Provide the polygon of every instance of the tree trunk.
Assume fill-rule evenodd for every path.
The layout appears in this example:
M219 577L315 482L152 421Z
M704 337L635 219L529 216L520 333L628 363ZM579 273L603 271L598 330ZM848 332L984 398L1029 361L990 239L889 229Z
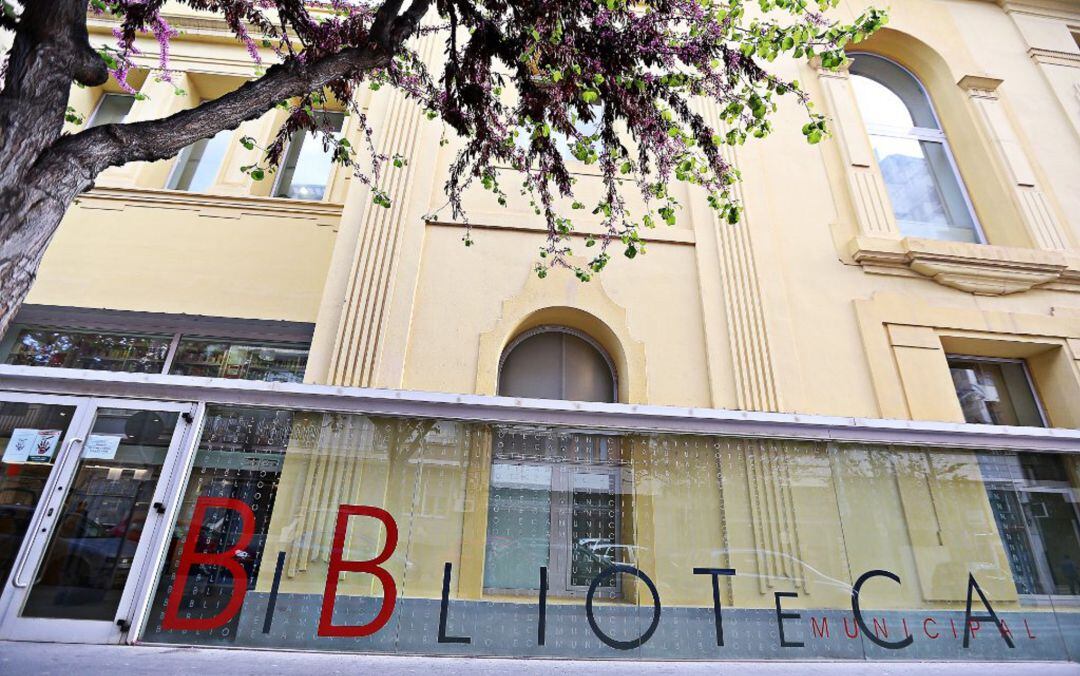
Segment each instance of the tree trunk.
M0 97L0 338L5 334L34 281L42 257L69 206L106 168L134 161L153 161L172 157L189 144L260 116L281 101L322 89L331 81L360 81L372 70L386 67L397 49L414 33L431 0L412 0L409 10L398 16L401 0L390 0L378 12L367 41L309 63L293 58L269 68L266 74L218 98L159 120L100 126L71 135L61 135L72 80L91 87L103 84L109 76L105 65L89 43L86 26L86 0L25 0Z

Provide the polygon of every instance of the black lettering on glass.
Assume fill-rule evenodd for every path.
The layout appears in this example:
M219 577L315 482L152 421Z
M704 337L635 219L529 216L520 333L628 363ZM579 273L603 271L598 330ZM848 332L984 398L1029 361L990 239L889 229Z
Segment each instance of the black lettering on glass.
M777 622L779 631L780 641L781 647L788 648L795 648L804 647L804 642L786 642L783 621L786 619L799 619L802 614L795 612L782 612L781 598L798 598L797 594L793 592L775 592L774 596Z
M696 575L710 575L712 585L713 603L716 637L716 645L720 647L724 647L724 641L722 619L722 607L720 597L719 584L718 580L719 576L734 576L736 573L735 569L723 568L713 568L695 567L692 572Z
M546 633L546 609L548 585L547 567L540 567L540 579L539 606L538 610L539 614L537 633L537 644L542 646L545 645Z
M446 562L444 566L444 571L440 611L438 638L438 643L452 643L471 644L471 638L463 636L446 636L446 629L448 614L449 591L452 567L452 563Z
M621 564L615 564L605 569L592 579L586 598L586 612L589 625L596 636L604 643L610 647L620 650L630 650L641 646L649 640L658 626L662 609L658 592L653 582L646 574L634 567ZM593 609L593 600L597 587L608 578L612 578L619 573L624 573L636 576L644 582L652 595L654 611L652 621L647 630L638 638L627 641L619 641L608 636L600 629L596 622Z
M867 638L876 645L888 649L902 649L908 647L913 642L913 638L910 634L900 641L888 641L881 638L869 629L864 619L861 611L859 597L863 584L873 577L886 577L900 585L900 578L891 571L875 569L866 572L858 578L853 587L851 601L854 618L857 624Z
M280 551L277 557L275 571L262 630L262 633L266 634L270 633L272 623L272 619L275 608L286 556L286 552Z
M968 649L971 635L971 624L972 620L980 622L989 620L993 621L1010 649L1016 648L1007 630L1003 625L986 596L979 586L973 574L969 573L965 613L963 647ZM988 615L972 616L972 590L977 592L982 603L988 611Z

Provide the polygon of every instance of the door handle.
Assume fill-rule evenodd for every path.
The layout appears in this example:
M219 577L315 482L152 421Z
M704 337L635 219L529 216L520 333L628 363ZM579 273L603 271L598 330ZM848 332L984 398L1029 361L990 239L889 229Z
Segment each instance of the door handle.
M152 506L155 511L159 514L165 515L166 509L165 505L161 502L154 502Z
M52 516L53 511L51 507L45 514L41 516L27 532L27 537L24 541L20 558L16 565L11 582L14 587L25 588L29 586L29 581L24 579L25 568L30 557L30 550L35 539L49 533L50 529L44 525L45 519ZM76 443L81 444L84 440L79 437L72 437L55 457L61 463ZM51 491L57 480L57 476L50 471L50 479L43 490L42 497L47 500L51 499ZM54 464L53 471L57 471L58 464ZM59 490L63 489L62 485Z

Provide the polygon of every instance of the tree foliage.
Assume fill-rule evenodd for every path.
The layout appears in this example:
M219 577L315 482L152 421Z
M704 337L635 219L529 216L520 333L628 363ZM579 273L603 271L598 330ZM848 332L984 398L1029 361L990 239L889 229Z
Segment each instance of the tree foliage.
M525 194L549 230L536 270L542 277L553 265L571 268L585 281L609 262L612 244L630 259L644 252L643 230L676 221L680 207L671 187L678 180L701 187L723 221L736 224L741 212L732 186L740 177L722 149L770 134L778 105L785 99L805 110L804 136L815 144L827 131L801 83L778 76L770 64L778 58L819 59L826 69L843 65L845 46L863 40L885 23L885 13L871 8L849 22L837 22L828 13L840 0L436 0L335 0L319 3L290 0L173 0L191 8L219 15L249 54L258 73L238 90L161 120L108 125L61 136L63 120L78 121L74 110L55 106L37 123L56 130L32 150L38 154L17 172L0 173L0 204L16 180L43 180L59 164L80 178L55 197L66 205L107 166L169 157L186 145L254 118L276 105L288 109L287 119L257 165L244 167L254 178L263 178L279 164L290 135L303 129L319 134L338 162L350 165L371 188L375 204L389 206L389 196L378 187L380 174L404 160L379 154L356 93L359 88L395 87L460 139L445 188L452 217L467 220L462 196L475 183L506 204L508 188ZM158 77L170 78L169 46L175 36L164 0L90 0L89 14L115 21L114 40L88 51L84 0L26 0L23 6L4 0L0 26L16 31L16 42L0 101L0 122L18 106L17 93L27 75L27 48L50 39L81 57L52 67L65 71L54 82L102 85L106 68L124 87L138 57L139 36L152 35L158 40ZM348 107L363 130L361 149L323 129L319 113L331 96ZM594 167L604 187L589 204L578 199L567 156ZM575 222L586 211L602 218L602 236L575 238ZM7 230L33 224L34 211L24 209ZM421 45L434 42L444 53L425 60ZM0 129L0 167L11 160ZM573 204L566 214L556 207L560 198ZM0 237L10 237L0 216ZM52 15L69 6L62 20ZM644 199L628 201L629 190ZM573 248L583 242L587 256Z

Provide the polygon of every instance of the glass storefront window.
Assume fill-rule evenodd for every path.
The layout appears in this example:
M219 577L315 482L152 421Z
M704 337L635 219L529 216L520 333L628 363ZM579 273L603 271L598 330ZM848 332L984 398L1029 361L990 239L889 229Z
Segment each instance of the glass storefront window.
M303 344L229 340L220 338L201 338L173 335L151 335L17 326L8 336L9 349L4 363L14 365L35 366L149 373L168 373L178 375L284 382L302 382L307 362L308 346ZM177 347L170 357L170 346L175 342Z
M141 640L163 643L373 652L644 659L1074 659L1080 623L1074 520L1080 464L1075 456L611 431L219 406L210 406Z
M171 336L157 336L25 327L19 331L6 359L6 364L150 373L161 373L171 340Z
M171 374L225 378L231 378L280 382L302 382L308 354L306 347L297 345L251 344L228 342L211 339L184 338L180 342L170 370Z

